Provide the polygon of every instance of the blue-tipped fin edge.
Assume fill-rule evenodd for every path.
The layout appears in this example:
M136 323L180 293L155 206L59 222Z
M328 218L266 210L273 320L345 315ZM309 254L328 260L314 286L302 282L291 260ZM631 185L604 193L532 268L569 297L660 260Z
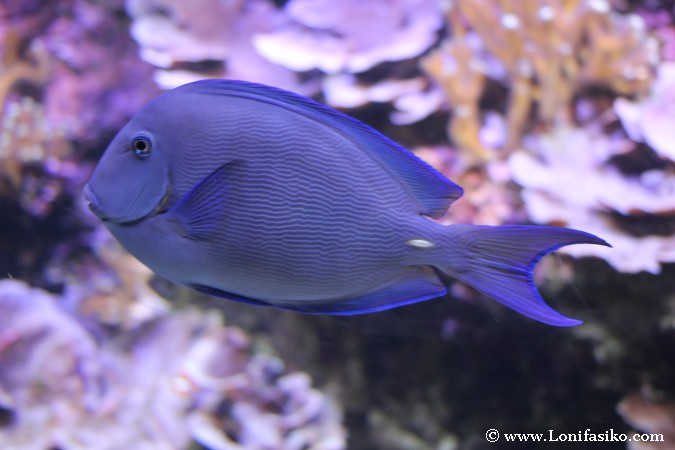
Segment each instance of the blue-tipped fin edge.
M530 318L555 326L574 326L582 323L582 321L563 316L545 303L534 284L533 275L534 266L545 255L561 247L574 244L591 244L609 246L603 239L582 231L564 228L541 226L488 226L454 225L463 236L461 241L466 245L466 256L469 262L463 270L453 271L452 275L506 306Z

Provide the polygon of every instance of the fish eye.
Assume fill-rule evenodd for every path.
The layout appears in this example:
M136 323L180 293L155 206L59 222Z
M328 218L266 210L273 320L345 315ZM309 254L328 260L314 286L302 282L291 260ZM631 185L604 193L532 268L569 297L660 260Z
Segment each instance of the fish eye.
M132 150L134 154L137 158L142 160L146 159L149 155L152 147L152 142L148 137L144 136L136 136L132 141Z

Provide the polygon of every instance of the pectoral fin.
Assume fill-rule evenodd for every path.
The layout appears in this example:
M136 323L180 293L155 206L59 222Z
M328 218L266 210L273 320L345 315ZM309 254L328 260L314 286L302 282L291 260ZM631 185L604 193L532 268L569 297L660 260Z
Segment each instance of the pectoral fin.
M229 174L242 162L234 161L222 165L198 183L186 194L167 212L168 218L178 229L181 237L193 240L209 240L214 234L226 213L227 203L227 185Z

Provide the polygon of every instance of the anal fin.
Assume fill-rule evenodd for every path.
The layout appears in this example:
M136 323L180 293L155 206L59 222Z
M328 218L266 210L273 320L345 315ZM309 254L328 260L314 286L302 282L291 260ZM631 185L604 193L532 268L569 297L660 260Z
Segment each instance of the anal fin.
M240 302L262 306L269 306L301 313L328 315L356 315L376 312L427 300L447 294L447 289L432 268L424 266L411 266L401 275L367 292L348 299L319 302L305 301L291 301L275 302L259 300L231 293L207 286L194 284L189 286L202 293Z
M285 302L281 304L275 302L274 306L303 313L330 315L354 315L377 312L438 297L447 294L447 289L430 267L420 266L411 266L401 275L365 293L348 299L323 302Z
M204 285L192 284L188 286L201 293L226 299L261 306L272 306L272 305L263 301L258 300L236 294L230 293L219 289Z

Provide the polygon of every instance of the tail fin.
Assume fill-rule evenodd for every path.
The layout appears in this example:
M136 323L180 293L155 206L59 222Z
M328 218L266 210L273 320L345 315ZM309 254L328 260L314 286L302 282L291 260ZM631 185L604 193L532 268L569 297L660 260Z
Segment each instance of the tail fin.
M547 305L540 296L533 281L533 268L541 257L563 246L582 243L610 246L605 241L589 233L571 229L542 226L495 226L451 225L452 234L453 254L459 261L452 261L439 268L517 312L547 324L558 326L566 326L579 325L581 321L568 318L561 315Z

